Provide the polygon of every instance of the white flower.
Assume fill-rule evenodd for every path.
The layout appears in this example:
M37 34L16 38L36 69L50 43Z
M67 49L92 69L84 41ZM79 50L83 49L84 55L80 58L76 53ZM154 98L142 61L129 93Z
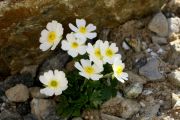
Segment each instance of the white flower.
M88 43L87 52L89 55L90 60L97 64L98 65L102 65L103 63L103 57L101 53L100 44L103 42L101 40L97 40L95 44L93 45L90 43Z
M128 80L128 74L124 72L123 71L125 66L124 63L123 64L120 58L121 57L116 57L114 61L113 66L114 75L117 79L118 80L123 83L124 83L124 80Z
M41 93L47 95L47 96L51 96L55 94L55 95L59 95L63 92L62 91L66 90L68 86L68 82L66 76L65 78L65 73L62 71L54 70L54 73L52 70L48 70L50 71L44 73L44 75L41 75L39 78L40 82L44 84L47 87L45 88L40 90Z
M68 40L64 40L63 39L61 48L66 51L68 51L68 54L72 56L72 57L76 57L78 54L82 55L86 53L86 50L85 41L80 39L76 38L73 33L69 33L71 34L67 34L66 39Z
M109 44L108 40L107 42L106 40L103 44L102 42L100 46L101 50L101 51L103 58L104 63L107 63L112 64L114 60L116 57L120 57L121 59L121 55L116 53L118 52L118 48L118 46L117 48L115 43Z
M72 24L70 22L69 26L71 30L75 32L76 37L78 37L78 38L86 40L88 37L88 39L92 39L96 37L97 35L98 34L92 31L96 30L96 26L92 25L94 24L88 24L86 27L86 21L83 19L76 19L76 23L77 27L76 27Z
M41 36L39 41L40 41L41 44L40 47L41 50L44 51L48 50L50 47L52 51L53 50L54 50L62 38L63 30L62 24L58 23L58 22L53 20L53 21L48 23L46 27L48 29L44 29L41 33Z
M95 64L92 65L91 61L90 60L86 60L82 59L80 60L81 64L78 62L75 63L75 67L80 71L79 74L84 77L88 79L97 80L99 80L102 76L103 78L103 75L99 73L103 71L103 66L98 66Z

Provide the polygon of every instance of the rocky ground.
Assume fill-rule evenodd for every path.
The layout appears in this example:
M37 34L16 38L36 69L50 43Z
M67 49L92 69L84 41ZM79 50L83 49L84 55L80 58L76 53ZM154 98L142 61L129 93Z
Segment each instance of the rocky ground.
M99 37L103 40L108 40L117 43L126 65L126 70L129 75L129 80L124 84L119 84L119 92L117 96L104 103L99 110L84 110L81 117L72 119L75 120L83 120L81 119L90 120L180 120L180 15L177 9L180 5L180 1L175 3L169 3L162 11L150 16L137 20L130 20L115 28L105 28L101 30ZM38 80L38 76L45 71L51 69L66 69L70 71L72 68L72 61L69 61L68 55L60 50L56 50L51 56L46 59L39 65L32 65L23 67L19 74L11 75L0 82L0 120L62 120L55 112L56 98L49 98L39 93L40 87L42 87Z

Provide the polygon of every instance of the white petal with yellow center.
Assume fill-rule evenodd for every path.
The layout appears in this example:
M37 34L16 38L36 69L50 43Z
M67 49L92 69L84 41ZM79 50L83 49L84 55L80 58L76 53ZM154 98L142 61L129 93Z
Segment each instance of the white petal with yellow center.
M61 24L56 21L52 20L54 21L48 23L46 27L46 29L42 30L40 40L39 38L40 44L41 42L40 49L43 51L45 51L51 48L51 50L54 50L59 43L62 38L63 30L63 28Z
M123 64L120 58L121 57L116 57L112 66L113 67L114 75L117 79L118 80L123 83L124 83L125 80L128 80L128 74L124 72L123 71L125 66L124 63Z
M75 32L75 35L77 38L86 40L88 37L88 39L92 39L96 37L97 35L98 34L94 32L92 32L96 30L96 26L92 25L94 24L88 24L86 27L86 21L83 19L76 19L76 26L74 26L74 25L70 23L69 26L72 31Z
M100 45L102 41L101 40L97 40L95 44L93 45L89 43L87 48L87 52L89 55L90 60L97 64L97 65L102 64L103 64L103 57L101 52Z
M101 43L100 48L101 48L101 52L103 57L104 64L105 63L113 64L114 59L117 57L121 57L120 53L119 55L118 52L118 48L115 43L111 43L111 44L107 41L103 42L105 43Z
M65 73L61 71L55 70L54 71L50 70L49 71L44 73L44 74L39 77L40 82L44 84L45 88L40 90L41 93L46 95L48 96L59 95L63 92L62 91L66 90L68 86L68 82L66 76L65 78Z
M66 51L67 51L70 56L75 57L79 54L82 55L83 55L87 52L86 51L85 41L77 38L75 36L73 33L69 33L71 34L67 34L66 39L68 40L64 40L63 39L61 48Z
M90 60L81 59L79 64L79 62L77 62L75 63L75 67L80 71L79 74L84 77L88 79L97 80L99 80L103 75L101 73L103 70L103 66L97 66L96 64L92 64Z

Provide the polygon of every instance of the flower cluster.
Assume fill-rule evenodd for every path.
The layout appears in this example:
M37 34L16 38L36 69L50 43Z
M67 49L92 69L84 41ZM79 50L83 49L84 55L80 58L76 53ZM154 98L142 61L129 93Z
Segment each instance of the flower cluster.
M128 80L128 74L124 72L123 71L125 67L125 66L121 59L121 55L119 53L118 48L115 43L111 43L107 41L97 40L94 45L87 41L97 37L97 33L95 32L96 28L97 27L92 24L90 24L86 25L86 21L83 19L76 19L76 26L70 23L69 26L72 31L73 32L66 34L66 39L62 40L61 45L62 50L67 51L68 54L73 57L73 58L78 56L79 55L83 55L87 54L89 58L90 59L82 59L78 62L75 62L75 68L79 69L79 74L87 79L96 80L102 79L104 75L102 73L104 70L104 65L107 64L111 65L113 70L112 75L118 80L123 83L124 83L125 80ZM54 73L51 69L50 71L43 73L45 74L39 77L39 78L42 83L47 87L43 89L40 92L49 96L55 95L59 95L61 94L63 90L67 89L68 80L67 80L64 72L62 71L55 70ZM61 24L56 21L51 21L53 22L48 23L45 29L41 32L40 43L41 43L40 48L43 52L49 49L54 50L61 40L62 38L63 32L63 28Z

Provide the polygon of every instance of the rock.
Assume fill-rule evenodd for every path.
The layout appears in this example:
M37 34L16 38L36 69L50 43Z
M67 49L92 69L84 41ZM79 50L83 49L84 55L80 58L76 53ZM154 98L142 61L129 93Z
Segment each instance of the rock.
M84 112L83 110L82 117L83 118L85 119L83 120L101 120L100 116L101 118L100 113L98 110L85 110Z
M128 82L133 83L138 83L145 84L147 81L143 78L136 74L131 71L127 71L128 75Z
M30 104L27 102L23 102L25 103L19 103L16 107L17 112L21 115L23 116L28 114L30 111Z
M36 72L38 67L37 65L32 65L30 66L26 66L19 72L22 74L26 73L30 73L33 78L36 76Z
M146 79L147 77L149 81L154 81L161 80L165 77L160 73L159 69L160 61L159 60L155 58L151 58L146 65L140 68L139 71L140 75L142 75L146 77Z
M37 119L34 115L30 114L27 115L22 118L25 120L37 120Z
M146 57L142 57L142 58L135 59L134 66L134 68L138 69L145 65L147 62L147 58Z
M171 33L176 33L180 32L180 18L178 17L173 17L175 18L170 18L168 19L169 31L169 35L173 34Z
M50 70L54 70L56 69L61 70L65 65L68 61L69 57L67 53L60 50L58 50L57 53L54 54L48 58L48 59L43 62L39 69L39 74L43 74L43 73L48 71Z
M158 35L162 37L164 37L168 36L168 23L166 17L160 12L156 14L151 21L148 26L149 29L153 32L154 32Z
M57 115L56 117L55 109L55 105L54 101L46 99L38 99L34 98L31 102L31 113L37 117L38 119L39 120L43 119L44 120L61 120Z
M121 117L124 118L131 118L132 116L133 115L137 113L140 109L140 104L135 101L134 101L130 99L125 99L121 104L123 105L121 106L123 109L122 114L121 112Z
M136 101L129 99L125 99L119 96L118 96L114 98L113 98L106 102L101 106L101 112L105 114L116 116L118 116L124 118L131 118L131 116L138 112L140 109L140 103L139 105Z
M1 112L0 113L0 120L23 120L23 119L18 113L6 110Z
M180 7L180 1L178 0L170 0L167 5L168 9L170 9L170 11L177 12L178 12L178 11Z
M169 81L174 85L180 88L180 70L174 70L176 71L172 71L168 76Z
M178 94L172 93L172 106L174 106L178 100L179 102L180 100L180 94Z
M71 120L84 120L80 117L76 117Z
M0 15L3 19L0 20L0 49L3 60L7 62L7 66L11 71L11 73L18 73L24 66L31 65L39 65L44 59L48 57L51 51L41 52L39 48L39 38L41 30L45 28L46 23L52 20L56 20L62 23L68 32L69 30L67 26L69 22L75 22L75 18L85 18L89 22L95 24L100 29L103 27L113 27L125 22L130 19L137 18L147 15L160 10L161 6L166 2L163 0L144 0L142 6L142 1L136 0L132 1L120 0L106 0L100 1L92 0L94 1L85 0L81 1L71 0L48 0L44 1L30 0L23 1L19 0L11 0L9 1L1 0L1 2L7 2L5 7L0 7ZM106 19L110 17L112 19ZM2 71L6 69L2 68Z
M66 70L69 72L73 71L74 70L75 70L74 62L75 63L74 61L71 61L67 63L66 66Z
M33 86L34 80L31 75L32 74L26 73L25 74L15 75L8 77L4 82L4 87L6 90L16 85L17 84L23 84L27 86L28 87L29 87Z
M124 91L126 97L129 98L135 98L139 96L139 94L141 94L143 89L143 85L139 83L133 83L135 84L131 84L128 88L127 86Z
M179 52L180 54L180 40L178 39L176 40L175 40L171 42L170 43L170 44L173 48L175 51L175 52Z
M104 120L125 120L125 119L114 116L113 116L106 114L101 113L101 119Z
M29 87L30 96L33 98L46 98L49 97L45 95L40 93L40 88L38 87L31 87L30 89Z
M169 61L169 63L180 67L180 39L178 38L174 40L175 41L170 42L171 47L171 51L169 51L169 57L168 55Z
M160 108L160 104L156 104L154 105L150 105L145 107L144 109L144 113L142 114L144 114L142 118L139 120L151 120L155 117L156 117L158 113Z
M156 43L160 45L163 45L168 43L167 40L167 38L163 37L156 36L152 36L152 39L153 43Z
M22 84L17 84L17 85L7 90L5 93L8 99L13 102L24 102L29 99L29 92L27 87Z

